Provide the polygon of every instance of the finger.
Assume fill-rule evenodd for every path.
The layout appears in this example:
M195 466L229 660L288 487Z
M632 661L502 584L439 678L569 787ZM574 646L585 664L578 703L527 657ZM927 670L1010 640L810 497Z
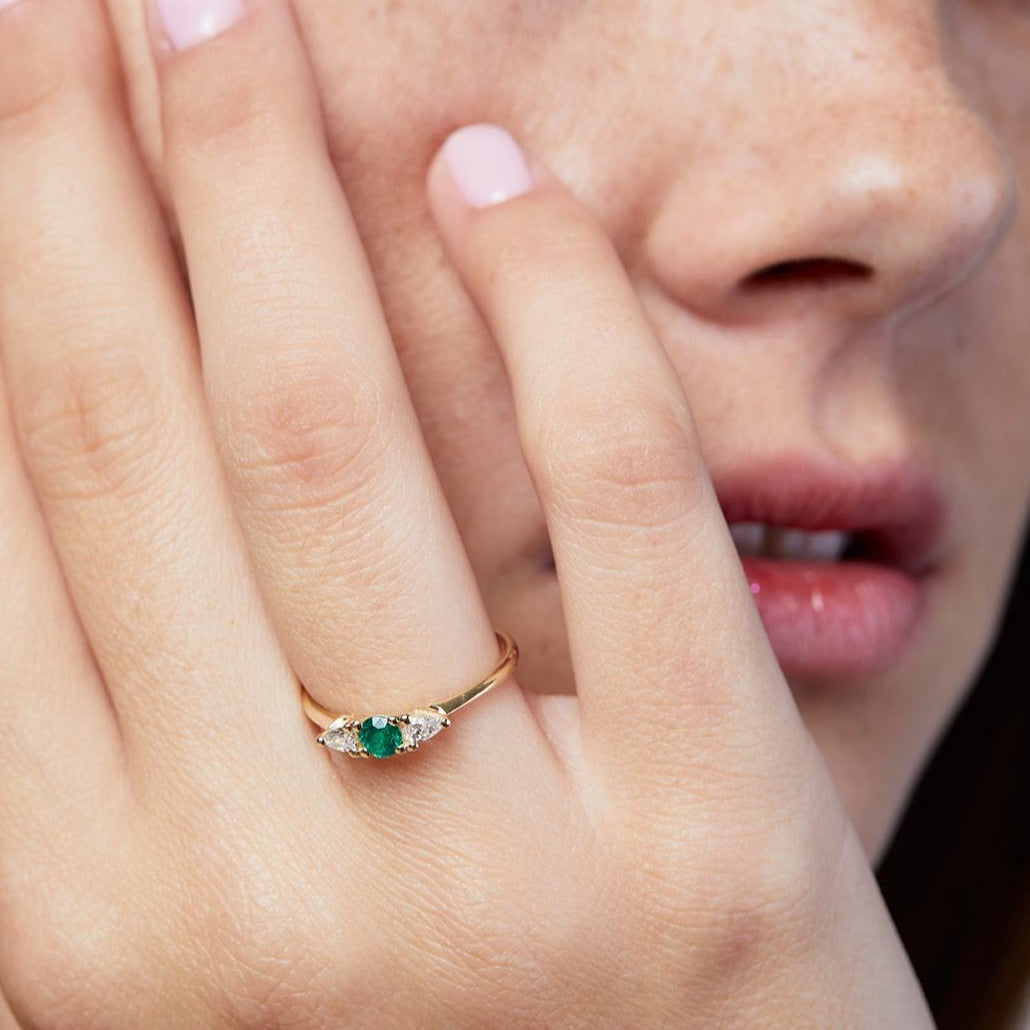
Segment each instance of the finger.
M509 136L495 127L479 126L454 134L431 167L428 191L447 245L501 350L513 387L523 449L546 512L563 598L587 744L597 748L609 763L640 770L645 753L661 769L663 760L685 750L736 743L753 751L756 729L790 720L793 706L763 631L703 461L685 397L606 235L562 186L542 169L531 170Z
M235 752L223 739L216 753L211 742L236 721L240 738L267 734L270 718L280 730L287 710L272 713L288 673L263 622L207 430L187 308L161 224L124 119L114 56L101 4L76 0L32 0L6 11L0 41L0 152L0 267L4 267L0 336L21 449L79 615L116 708L128 749L184 770L197 768L196 753L217 757ZM223 670L232 683L211 682Z
M0 680L0 725L3 729L0 765L0 864L6 869L14 850L38 856L42 843L53 836L55 826L79 820L84 810L94 815L114 796L121 777L122 748L110 704L66 591L41 516L21 464L8 411L6 389L0 375L0 583L0 625L2 629Z
M0 906L0 1029L16 1030L19 1025L7 1005L19 1003L28 986L16 971L25 968L26 947L39 938L41 918L61 909L61 892L90 862L110 862L112 841L124 842L123 813L131 799L124 771L124 754L113 710L65 587L42 518L20 460L9 415L6 386L0 374L0 655Z
M315 86L286 3L260 3L228 32L195 48L163 55L160 71L168 177L185 247L202 348L205 381L229 479L277 630L303 683L324 706L353 714L394 714L462 691L485 675L497 661L498 647L475 580L419 431L365 256L325 145ZM536 725L517 690L502 689L460 718L490 712L486 722L465 739L481 753L486 737L498 757L531 748ZM172 18L163 26L173 41L191 39L190 26ZM455 753L456 768L467 768L465 749Z
M20 1030L20 1025L16 1020L5 999L0 994L0 1030Z

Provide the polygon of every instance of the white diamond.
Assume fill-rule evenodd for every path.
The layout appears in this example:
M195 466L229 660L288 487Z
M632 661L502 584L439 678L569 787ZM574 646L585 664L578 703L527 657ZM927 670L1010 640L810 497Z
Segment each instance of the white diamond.
M447 717L440 711L429 709L421 709L409 713L407 721L401 723L402 740L405 747L416 747L423 741L433 737L449 724Z
M358 730L347 717L341 717L329 725L320 737L321 742L328 748L346 753L360 753L363 749L358 738Z

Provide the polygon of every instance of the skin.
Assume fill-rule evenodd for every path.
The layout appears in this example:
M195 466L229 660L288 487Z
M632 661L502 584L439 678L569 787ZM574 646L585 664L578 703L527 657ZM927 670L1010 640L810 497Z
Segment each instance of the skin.
M1 465L10 638L47 644L11 649L0 708L10 739L1 762L0 983L26 1025L382 1025L384 995L398 1024L621 1025L921 1025L927 1016L869 873L920 767L988 647L1026 517L1030 480L1029 222L1015 200L1030 184L1030 142L1024 129L1030 18L1021 3L611 4L603 10L529 3L470 16L466 5L296 2L296 26L273 1L218 41L154 62L138 7L112 4L113 38L96 4L25 0L0 16L0 263L0 329L10 408ZM851 685L784 681L765 640L709 483L744 457L800 448L870 464L904 446L914 449L944 483L950 517L930 617L914 647L887 673ZM445 742L398 765L329 764L299 717L291 669L329 707L410 705L410 682L473 683L495 659L490 626L510 628L525 654L514 686L471 707ZM504 125L539 163L530 195L478 212L463 204L435 151L452 128L481 120ZM769 265L828 256L873 267L873 279L785 280L756 293L742 284ZM196 325L167 238L171 225L186 254ZM389 936L380 927L384 883L406 916ZM687 739L653 741L648 718L689 726ZM891 170L873 191L855 167ZM549 535L562 584L546 571Z
M1030 175L1030 137L1024 129L1030 23L1023 0L959 3L751 5L744 11L687 3L606 5L605 13L557 4L515 4L478 19L442 4L296 3L324 107L329 153L355 213L425 438L492 617L526 642L519 679L528 690L567 694L575 690L556 582L549 573L545 520L523 463L501 359L445 257L424 199L424 171L441 140L459 124L482 120L507 126L553 168L610 235L686 391L712 479L745 462L786 453L831 454L866 467L909 446L944 484L952 525L928 627L903 663L844 692L821 682L791 682L802 716L820 747L871 857L880 855L921 765L967 688L990 641L1025 521L1030 487L1030 444L1027 270L1030 266L1030 215L1017 207ZM167 188L151 62L137 4L114 3L136 127L162 194ZM838 280L822 291L791 282L766 290L757 305L739 286L764 266L819 256L866 261L891 297ZM880 161L897 172L894 186L874 195L848 182L852 168ZM348 40L366 39L368 59L356 58ZM730 235L726 212L746 231Z

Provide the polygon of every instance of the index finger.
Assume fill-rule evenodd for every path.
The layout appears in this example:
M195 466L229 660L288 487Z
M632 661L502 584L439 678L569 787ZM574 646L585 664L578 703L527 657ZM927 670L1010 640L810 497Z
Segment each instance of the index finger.
M606 234L547 171L528 168L511 138L494 126L475 126L452 135L431 170L428 191L448 248L501 350L512 383L523 450L545 510L560 582L582 714L584 744L604 766L636 771L649 765L668 779L668 760L711 760L713 747L755 753L758 732L781 739L785 720L801 729L790 694L760 622L743 570L703 461L686 397Z

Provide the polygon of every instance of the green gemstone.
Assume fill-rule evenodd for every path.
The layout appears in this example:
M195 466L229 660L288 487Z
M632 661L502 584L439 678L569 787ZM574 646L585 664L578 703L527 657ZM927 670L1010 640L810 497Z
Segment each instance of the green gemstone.
M402 735L399 727L390 723L386 716L373 716L366 719L361 723L358 734L360 742L372 757L383 758L393 755L402 742Z

